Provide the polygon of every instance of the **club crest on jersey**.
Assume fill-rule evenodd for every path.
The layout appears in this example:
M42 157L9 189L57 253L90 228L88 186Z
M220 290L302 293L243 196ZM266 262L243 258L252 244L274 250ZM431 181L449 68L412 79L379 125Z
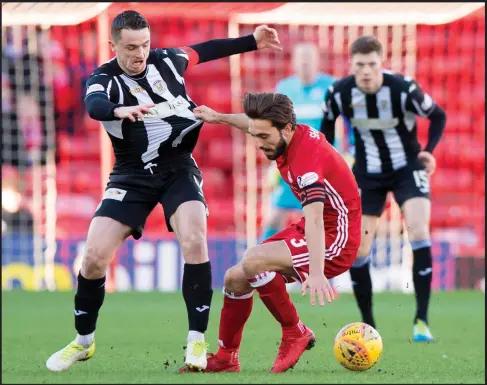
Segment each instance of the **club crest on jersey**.
M388 107L388 102L386 100L382 100L380 103L381 107L382 110L386 110Z
M167 85L166 84L163 80L159 79L160 80L156 80L153 84L152 87L155 93L162 96L167 89Z
M303 188L312 184L318 181L319 177L318 176L315 172L309 172L301 176L298 176L297 181L298 184L300 188Z
M293 179L291 174L289 170L288 171L288 176L287 174L289 182L292 183L293 183Z

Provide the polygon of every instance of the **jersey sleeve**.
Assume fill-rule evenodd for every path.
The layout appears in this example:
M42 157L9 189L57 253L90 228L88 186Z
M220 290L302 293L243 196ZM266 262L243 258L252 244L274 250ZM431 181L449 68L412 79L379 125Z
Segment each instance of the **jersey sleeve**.
M111 76L103 73L98 74L92 74L89 78L87 82L86 88L85 101L92 98L100 99L104 99L115 103L119 103L119 90L118 86Z
M432 98L426 93L424 93L420 87L415 81L411 80L408 84L409 84L406 101L406 110L414 113L417 115L424 117L428 117L434 109L435 109L436 105Z
M310 156L303 154L308 154L308 152L302 152L302 155L295 162L292 166L293 172L296 176L300 200L303 207L311 203L318 202L324 202L326 201L324 178L325 180L323 156L316 150L312 150Z
M334 145L335 137L335 124L336 120L340 114L339 106L336 101L334 96L335 86L331 84L325 94L325 99L322 105L323 110L324 114L321 124L320 130L325 136L327 140L330 144Z
M84 102L88 113L91 118L101 121L108 121L115 120L114 111L117 107L123 106L120 102L120 96L119 86L111 76L103 73L98 73L96 74L92 74L88 80Z
M336 101L334 97L335 85L330 85L325 95L325 99L322 105L325 120L335 122L339 115L340 115L340 111Z

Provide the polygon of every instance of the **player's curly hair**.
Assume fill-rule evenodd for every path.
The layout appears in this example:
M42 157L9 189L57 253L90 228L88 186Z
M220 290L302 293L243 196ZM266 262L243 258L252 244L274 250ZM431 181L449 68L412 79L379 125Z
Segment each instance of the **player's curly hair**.
M291 123L292 130L295 130L296 124L296 116L291 99L285 95L277 93L245 93L243 101L244 113L251 119L271 120L273 126L280 130L282 130L287 124Z
M355 40L352 44L350 48L350 56L357 54L368 54L374 52L379 53L377 54L382 55L383 49L381 44L378 39L373 36L361 36Z
M139 13L135 11L131 10L127 10L117 15L114 19L111 26L111 36L114 41L118 41L121 37L121 31L124 29L136 30L140 30L146 28L150 28L148 23L146 19Z

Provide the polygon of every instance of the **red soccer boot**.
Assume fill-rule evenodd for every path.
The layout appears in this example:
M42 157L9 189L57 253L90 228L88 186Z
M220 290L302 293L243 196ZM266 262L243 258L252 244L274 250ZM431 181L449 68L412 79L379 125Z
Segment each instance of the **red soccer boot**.
M306 350L310 350L314 346L316 341L315 336L312 330L303 325L304 327L304 333L297 334L295 330L289 332L283 328L283 335L276 359L270 371L272 373L279 373L284 372L295 366L301 356Z

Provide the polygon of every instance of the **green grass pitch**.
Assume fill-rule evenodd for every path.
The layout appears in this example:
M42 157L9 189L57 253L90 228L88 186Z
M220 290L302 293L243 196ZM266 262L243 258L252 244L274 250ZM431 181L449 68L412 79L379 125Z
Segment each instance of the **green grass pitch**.
M51 373L45 367L45 361L50 355L70 342L75 335L73 316L73 292L27 292L15 291L2 293L2 383L260 383L485 383L485 311L484 294L477 292L455 292L433 293L430 311L430 325L437 342L426 344L410 343L415 296L396 293L381 293L374 296L376 320L384 345L383 355L376 366L365 372L349 372L336 362L332 352L333 340L339 328L360 318L352 294L344 294L323 308L310 306L308 296L303 298L298 294L292 294L302 320L313 329L317 337L317 346L304 354L295 368L284 374L269 374L280 341L280 328L256 295L254 299L254 309L245 330L240 355L242 373L216 374L194 373L178 374L178 368L182 365L188 321L181 293L108 293L99 318L96 337L97 351L91 360L77 364L66 373ZM207 338L212 352L216 349L222 293L215 290Z

